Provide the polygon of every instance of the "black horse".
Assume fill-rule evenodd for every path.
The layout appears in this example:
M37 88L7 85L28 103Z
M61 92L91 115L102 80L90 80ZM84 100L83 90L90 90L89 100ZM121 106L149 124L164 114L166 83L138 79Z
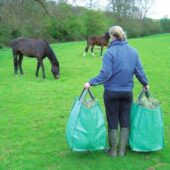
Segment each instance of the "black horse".
M94 57L95 55L93 51L95 45L101 46L101 51L100 56L102 56L103 48L104 46L108 46L109 42L110 36L108 32L107 31L104 35L100 36L89 36L87 40L87 45L85 49L84 56L85 56L88 51L88 50L91 45L91 52Z
M54 78L57 78L57 80L60 76L59 63L52 49L46 41L41 39L33 39L21 37L13 40L12 39L11 45L13 54L14 70L15 74L17 74L18 68L19 66L20 73L23 74L22 65L23 55L33 58L36 58L38 62L37 61L36 77L38 77L38 74L40 66L41 66L44 80L45 78L45 71L44 67L43 60L45 57L48 57L52 66L51 71L53 74Z

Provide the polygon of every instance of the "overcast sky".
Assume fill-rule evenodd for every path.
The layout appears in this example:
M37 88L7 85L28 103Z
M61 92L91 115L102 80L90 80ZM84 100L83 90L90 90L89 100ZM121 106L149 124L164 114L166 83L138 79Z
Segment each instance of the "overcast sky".
M149 17L157 19L160 18L164 17L165 15L169 16L167 17L170 18L170 0L155 0L155 3L153 7L152 6L152 11L151 11L152 13L153 14L149 15Z

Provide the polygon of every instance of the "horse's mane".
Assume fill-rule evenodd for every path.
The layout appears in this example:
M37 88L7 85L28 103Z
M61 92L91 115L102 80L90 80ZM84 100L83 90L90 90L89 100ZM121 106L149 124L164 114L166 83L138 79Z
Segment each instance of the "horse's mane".
M51 57L52 57L53 61L56 61L58 65L58 63L59 63L56 56L54 52L47 41L43 39L43 40L47 46L48 48L48 52Z

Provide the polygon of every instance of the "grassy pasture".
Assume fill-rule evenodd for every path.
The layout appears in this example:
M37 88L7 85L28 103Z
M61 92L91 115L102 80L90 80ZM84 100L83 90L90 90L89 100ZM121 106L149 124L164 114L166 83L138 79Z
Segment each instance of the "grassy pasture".
M113 159L109 157L102 152L82 153L76 153L69 150L65 138L65 129L70 110L75 96L79 95L83 87L84 82L88 81L92 77L98 74L101 65L100 50L95 49L96 57L91 56L90 52L86 57L82 57L86 42L73 42L54 44L52 46L60 62L61 68L61 78L58 80L54 80L50 70L51 68L50 62L46 58L44 62L46 73L46 79L43 80L41 74L37 80L35 76L36 64L36 60L25 57L23 61L24 76L14 75L13 70L13 63L11 49L7 48L0 50L0 169L33 170L47 169L58 170L148 170L170 170L170 78L170 34L164 34L135 39L129 39L128 42L137 49L141 58L150 83L151 93L161 101L165 130L165 148L161 151L149 153L136 153L129 150L126 157ZM100 102L104 113L102 95L103 87L101 86L91 88L96 97ZM141 86L137 80L135 80L134 96L135 100L141 89Z

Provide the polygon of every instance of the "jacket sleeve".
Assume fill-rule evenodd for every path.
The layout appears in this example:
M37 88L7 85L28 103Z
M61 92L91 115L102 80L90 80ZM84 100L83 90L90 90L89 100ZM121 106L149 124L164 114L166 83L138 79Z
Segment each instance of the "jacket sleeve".
M99 85L103 83L108 80L111 76L112 74L113 58L111 54L110 55L109 51L107 51L104 56L103 59L102 64L102 68L99 74L95 77L91 79L90 80L89 82L91 86Z
M135 69L135 75L141 84L144 86L148 85L148 81L145 73L140 59L138 55L137 57L137 61Z

